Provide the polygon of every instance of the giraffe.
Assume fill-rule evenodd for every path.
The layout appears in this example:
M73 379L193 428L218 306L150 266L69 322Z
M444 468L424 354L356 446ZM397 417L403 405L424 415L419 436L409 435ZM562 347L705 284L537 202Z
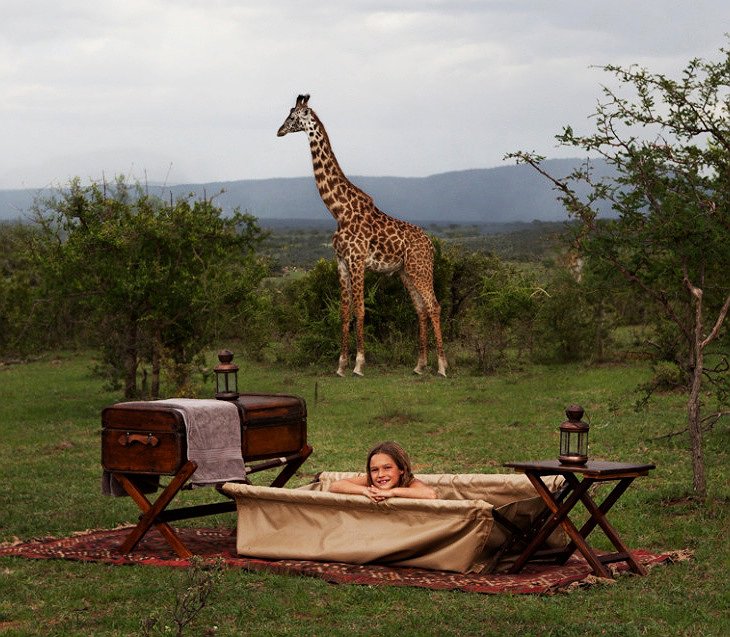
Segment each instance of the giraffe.
M323 202L337 222L337 228L332 241L337 260L340 289L341 344L337 374L344 377L349 358L349 331L353 310L356 320L356 334L357 350L353 374L362 376L365 362L364 343L364 279L366 270L389 274L398 273L411 298L418 317L419 333L419 353L414 373L422 374L427 364L428 342L428 319L432 323L438 356L438 374L446 377L447 361L444 353L440 324L440 306L433 290L433 244L421 228L388 215L377 208L372 198L349 181L342 170L333 152L328 135L320 119L308 105L309 95L300 95L277 134L280 137L293 132L305 131L309 139L315 181Z

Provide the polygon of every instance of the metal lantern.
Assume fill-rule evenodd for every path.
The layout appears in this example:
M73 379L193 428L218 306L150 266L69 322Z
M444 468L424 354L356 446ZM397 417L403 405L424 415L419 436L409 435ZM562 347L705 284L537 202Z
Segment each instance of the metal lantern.
M574 465L582 465L586 463L588 459L588 437L589 425L581 420L585 412L582 407L578 405L571 405L566 410L567 421L563 422L560 426L560 451L559 460L561 464Z
M239 396L237 385L238 366L232 362L233 358L233 353L229 350L221 350L218 354L219 364L215 366L214 370L216 375L216 399L225 400L236 400Z

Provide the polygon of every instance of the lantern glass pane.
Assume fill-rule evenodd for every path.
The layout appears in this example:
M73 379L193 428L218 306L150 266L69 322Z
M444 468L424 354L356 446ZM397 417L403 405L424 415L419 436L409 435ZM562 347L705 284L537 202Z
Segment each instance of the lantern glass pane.
M587 450L588 436L586 432L582 432L576 437L578 438L577 443L577 453L582 456L587 456Z
M579 451L580 446L578 442L580 438L580 435L574 431L572 431L567 435L570 440L568 444L568 453L572 456L576 455Z
M560 455L568 455L569 449L569 435L567 432L561 431L560 436Z

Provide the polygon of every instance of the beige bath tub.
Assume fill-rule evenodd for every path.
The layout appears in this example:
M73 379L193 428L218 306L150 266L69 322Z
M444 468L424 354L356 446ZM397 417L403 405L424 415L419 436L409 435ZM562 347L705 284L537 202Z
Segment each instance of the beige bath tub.
M416 477L436 490L439 499L425 500L394 498L375 504L363 496L330 493L327 486L336 480L357 475L353 473L323 472L315 483L294 490L226 483L222 490L237 501L237 552L242 555L272 559L300 559L343 562L357 564L378 563L462 572L479 572L490 566L495 552L506 539L505 530L495 521L494 510L520 527L526 527L545 506L525 476L516 474L421 474ZM556 477L545 480L550 489L558 489L563 478ZM564 543L562 534L553 534L551 545Z

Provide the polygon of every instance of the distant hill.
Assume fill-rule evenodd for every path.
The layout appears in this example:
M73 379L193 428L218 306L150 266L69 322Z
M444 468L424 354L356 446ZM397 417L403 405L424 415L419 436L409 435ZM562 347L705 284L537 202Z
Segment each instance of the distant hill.
M564 220L565 215L550 184L531 167L511 165L501 167L448 172L421 178L350 176L351 181L373 197L378 208L397 217L418 223L465 223L478 224ZM200 197L218 195L215 200L225 210L239 209L249 212L262 220L321 220L331 218L320 199L312 176L305 177L185 184L165 187L149 185L149 191L165 198L177 198L192 193ZM35 197L49 195L49 191L29 190L0 190L0 219L12 219L25 217ZM576 159L554 159L545 161L545 166L552 175L565 176L581 161ZM608 166L601 162L595 162L596 175L608 174Z

